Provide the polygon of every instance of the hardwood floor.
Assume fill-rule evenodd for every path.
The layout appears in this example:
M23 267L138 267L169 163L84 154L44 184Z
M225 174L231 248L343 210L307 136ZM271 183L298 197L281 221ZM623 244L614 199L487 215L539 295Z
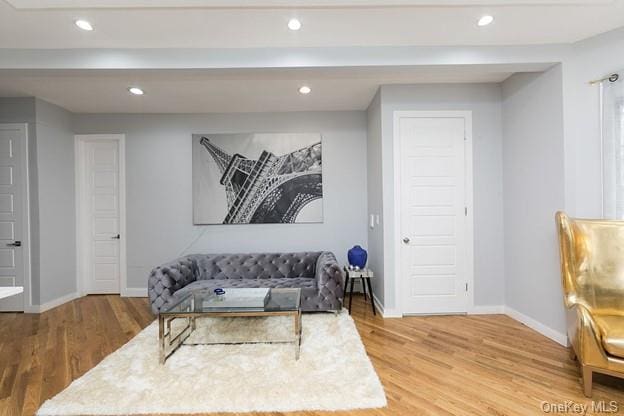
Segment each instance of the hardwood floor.
M570 360L566 349L509 318L501 315L478 316L418 317L385 320L374 315L360 296L354 300L353 315L366 348L386 390L389 406L385 409L330 413L335 416L346 415L376 416L387 415L542 415L542 402L563 404L567 401L592 405L582 394L576 362ZM145 299L110 296L90 296L69 303L40 315L20 314L0 314L0 415L32 415L42 402L54 395L129 340L153 320ZM621 410L618 414L624 414L624 381L597 375L593 400L617 401ZM318 412L303 412L298 415L313 416Z

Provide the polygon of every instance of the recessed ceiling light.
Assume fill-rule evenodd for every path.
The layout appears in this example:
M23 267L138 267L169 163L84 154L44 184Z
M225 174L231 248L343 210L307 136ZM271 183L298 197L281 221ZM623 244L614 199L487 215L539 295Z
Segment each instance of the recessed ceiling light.
M131 94L138 95L144 95L144 91L140 88L136 87L131 87L127 89Z
M301 23L298 19L294 18L293 18L289 20L288 24L288 28L293 31L297 31L301 29L302 24Z
M83 20L76 20L75 23L76 26L83 30L88 31L93 31L93 27L89 21Z
M300 93L305 95L310 93L311 92L311 88L307 86L301 86L299 89L299 91Z
M490 15L483 15L478 21L478 26L482 27L490 24L494 21L494 17Z

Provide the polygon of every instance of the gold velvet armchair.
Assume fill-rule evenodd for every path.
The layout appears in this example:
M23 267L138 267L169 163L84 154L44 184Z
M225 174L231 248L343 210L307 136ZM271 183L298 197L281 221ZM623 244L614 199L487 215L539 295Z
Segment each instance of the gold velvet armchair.
M584 392L587 397L592 397L592 374L596 372L624 378L624 221L572 219L562 212L557 212L556 219L559 236L564 301L567 315L567 332L573 358L577 358L581 366Z

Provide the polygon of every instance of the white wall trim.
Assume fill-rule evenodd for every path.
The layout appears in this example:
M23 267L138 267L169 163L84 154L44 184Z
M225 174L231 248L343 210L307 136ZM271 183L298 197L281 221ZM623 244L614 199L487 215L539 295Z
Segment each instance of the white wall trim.
M508 306L505 306L505 314L541 334L564 346L568 347L567 335L555 330L520 312Z
M84 237L82 236L84 217L82 202L82 195L84 188L84 143L88 141L103 140L113 140L118 142L119 146L119 200L120 222L119 228L120 236L120 284L119 293L123 295L128 290L127 285L127 244L126 221L126 178L125 155L125 134L90 134L88 135L75 135L75 167L76 189L76 240L77 244L76 269L76 273L77 293L82 296L86 294L85 285L85 278L86 274L82 272L86 263L85 254L83 249L84 245Z
M146 288L124 288L122 287L121 297L147 297L148 295L148 289Z
M506 315L563 346L568 346L567 336L566 335L547 326L527 316L508 306L498 305L488 305L484 306L474 306L469 313L469 315L505 314ZM66 303L81 297L78 293L72 293L37 306L29 306L24 308L26 313L42 313ZM403 316L397 309L384 309L383 305L379 300L376 295L373 295L373 301L378 312L382 315L384 319L391 318L402 318ZM124 292L121 296L126 297L147 297L147 288L126 288Z
M82 242L81 226L82 220L82 208L81 204L82 192L82 170L81 163L83 163L83 147L78 137L79 136L74 136L75 184L75 228L76 250L76 291L80 296L84 296L83 279L81 278L82 272L81 248Z
M473 307L468 314L477 315L504 314L563 346L568 346L567 336L508 306L500 305L479 305ZM72 293L37 306L30 305L24 308L26 313L42 313L56 307L81 297L78 293ZM373 297L374 305L384 319L401 318L403 317L402 313L396 309L390 309L386 310L375 294ZM147 297L147 288L126 288L121 295L123 297Z
M390 237L395 241L393 259L395 270L395 276L399 277L401 273L401 251L400 247L401 223L401 212L400 151L399 120L403 117L429 117L452 118L463 118L465 122L465 173L466 199L465 203L468 210L466 218L467 262L466 278L468 285L468 302L465 313L474 308L474 212L473 196L474 192L473 179L473 154L472 119L472 111L393 111L393 159L394 219L391 229L394 235ZM402 296L402 280L398 277L395 282L395 299L396 311L399 315L403 315Z
M24 251L23 249L24 256L23 258L24 266L24 291L25 295L24 300L24 308L33 307L32 290L31 252L31 230L30 215L31 211L30 200L30 173L29 169L30 151L30 145L28 125L26 122L24 125L26 133L26 140L24 148L24 164L23 173L25 180L25 195L23 211L25 217L24 222L24 235L22 239Z
M45 303L41 305L33 305L25 309L25 313L42 313L76 299L82 296L77 293L71 293Z
M488 315L501 314L505 314L505 305L475 305L468 311L468 315Z
M377 310L382 316L384 319L387 318L402 318L403 316L398 310L394 309L385 309L383 305L379 300L375 294L373 294L373 298L374 304Z
M524 314L506 305L475 305L468 311L468 315L497 315L504 314L546 337L558 343L563 346L568 347L567 335L551 328ZM377 309L384 318L402 318L403 314L398 309L385 310L383 305L375 295L373 295L374 302Z

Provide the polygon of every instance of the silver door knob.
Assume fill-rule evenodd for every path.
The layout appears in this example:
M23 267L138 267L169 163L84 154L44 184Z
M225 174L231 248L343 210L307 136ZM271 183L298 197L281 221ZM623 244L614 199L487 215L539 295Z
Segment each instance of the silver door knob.
M409 244L410 240L411 241L408 237L404 237L406 238L403 238L403 242L406 244Z

